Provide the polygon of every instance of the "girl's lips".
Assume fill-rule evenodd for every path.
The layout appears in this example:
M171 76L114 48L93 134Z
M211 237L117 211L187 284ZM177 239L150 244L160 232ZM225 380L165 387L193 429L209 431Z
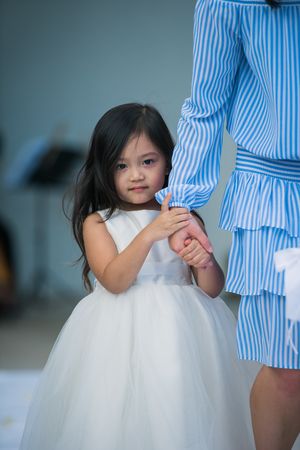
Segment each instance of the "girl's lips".
M146 189L146 186L136 186L138 187L134 187L129 190L133 191L141 191Z

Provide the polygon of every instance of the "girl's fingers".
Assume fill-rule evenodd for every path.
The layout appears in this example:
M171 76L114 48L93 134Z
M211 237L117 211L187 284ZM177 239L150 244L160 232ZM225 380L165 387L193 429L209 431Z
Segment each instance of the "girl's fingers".
M169 234L172 234L181 229L189 225L190 221L189 220L185 220L174 224L172 228L172 232Z
M189 220L191 220L191 215L188 213L181 213L181 214L176 216L173 220L175 220L177 224L178 223L184 220L184 221Z
M167 221L165 222L167 227L174 227L174 226L183 222L185 222L190 223L191 217L192 216L188 213L183 213L179 215L177 215L174 217L170 216L165 219Z
M197 254L204 251L205 253L205 251L198 242L199 241L188 239L185 241L185 245L187 245L179 252L179 256L184 257L192 253L196 255Z
M205 266L210 265L211 261L211 255L208 253L200 246L198 242L197 243L196 247L192 247L192 245L188 245L190 246L185 248L178 254L183 258L184 261L190 265L192 265L198 267L198 265L202 267Z
M206 259L208 258L198 260L197 258L194 258L192 265L197 268L205 268L213 266L213 261L212 263L211 259Z
M164 212L169 211L169 203L172 195L171 192L169 192L164 199L161 205L161 212Z
M206 255L200 254L196 251L192 251L194 252L191 252L182 258L186 261L193 261L191 260L198 262L198 261L206 258Z
M191 253L192 250L186 247L182 249L178 254L180 257L184 258Z

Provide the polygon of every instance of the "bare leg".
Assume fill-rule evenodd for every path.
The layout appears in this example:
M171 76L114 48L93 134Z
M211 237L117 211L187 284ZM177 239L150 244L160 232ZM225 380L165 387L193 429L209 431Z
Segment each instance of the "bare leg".
M291 450L294 443L300 431L300 370L284 369L278 369L264 366L259 373L253 385L250 398L251 414L256 446L256 450Z

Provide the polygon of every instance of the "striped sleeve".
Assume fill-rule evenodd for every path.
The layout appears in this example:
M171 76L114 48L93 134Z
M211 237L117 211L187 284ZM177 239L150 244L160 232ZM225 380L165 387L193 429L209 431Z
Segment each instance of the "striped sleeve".
M223 128L226 111L234 84L235 77L241 55L241 45L239 37L239 26L238 7L233 3L224 3L218 0L199 0L196 5L194 21L193 74L192 78L191 97L185 100L182 109L177 131L177 141L172 160L172 168L169 178L169 186L156 194L156 199L161 203L168 192L172 192L171 206L182 206L192 210L205 204L216 186L219 176L220 160L223 136Z

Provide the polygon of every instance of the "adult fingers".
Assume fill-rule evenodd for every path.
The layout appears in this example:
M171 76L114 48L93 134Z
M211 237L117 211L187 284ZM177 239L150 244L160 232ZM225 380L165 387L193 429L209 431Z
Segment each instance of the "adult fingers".
M188 208L176 207L172 207L171 212L173 216L179 215L187 213L191 216L189 217L193 217L191 213L190 214L188 210L186 209Z
M208 253L212 253L213 251L213 247L204 231L199 227L201 226L195 225L193 224L189 232L190 235L198 240L202 246Z

